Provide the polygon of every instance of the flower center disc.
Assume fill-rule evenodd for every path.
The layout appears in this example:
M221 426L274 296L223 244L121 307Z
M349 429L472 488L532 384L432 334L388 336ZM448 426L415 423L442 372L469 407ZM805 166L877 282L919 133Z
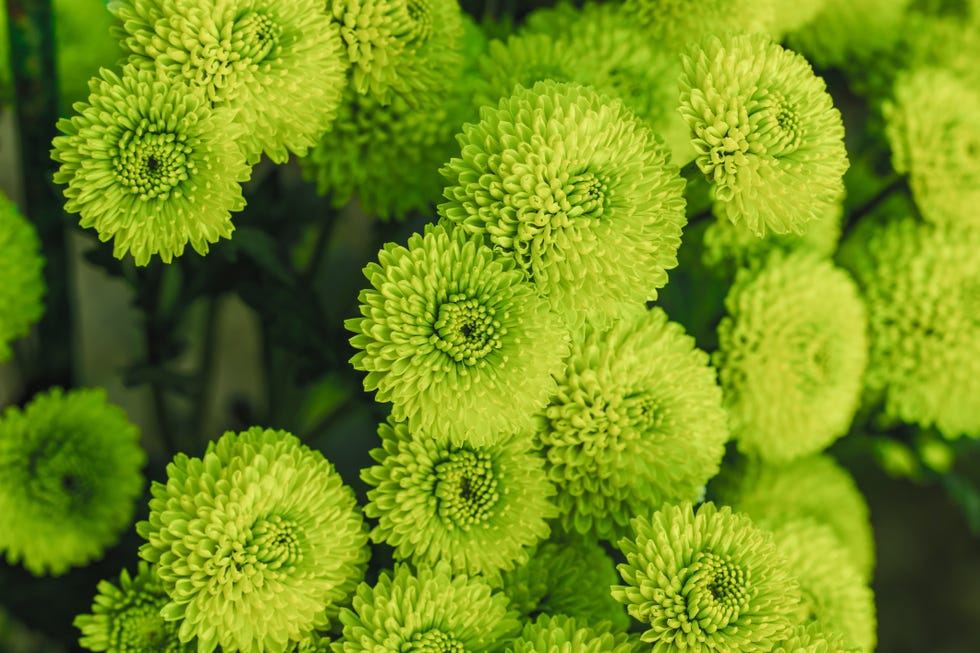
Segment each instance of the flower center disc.
M417 46L421 46L429 40L433 31L432 16L427 0L409 0L406 4L406 10L408 22L405 36Z
M119 182L142 200L167 199L174 189L189 178L195 169L191 160L192 148L185 144L183 137L169 132L159 131L144 119L135 130L123 133L118 143L113 165Z
M501 348L502 344L501 337L507 332L495 318L495 312L492 308L481 305L477 300L460 295L451 295L447 301L439 306L437 319L434 325L433 343L438 349L457 362L469 365L475 365L492 352Z
M491 461L487 453L468 450L460 450L449 454L446 460L437 464L435 468L436 483L434 491L438 504L438 512L445 525L450 529L457 527L467 530L473 525L486 522L491 516L491 511L499 499L499 495Z
M760 103L760 108L753 114L752 119L755 123L753 133L764 148L766 153L775 157L789 155L796 151L802 143L804 132L801 126L798 113L792 105L778 92L770 92Z
M712 631L723 628L738 619L740 612L747 608L750 597L747 574L738 566L726 559L709 552L701 552L691 567L692 572L684 586L682 593L687 597L687 610L689 618L698 622L704 630Z
M163 619L159 614L160 606L153 604L146 604L128 609L125 613L113 619L110 640L113 644L109 650L126 651L150 651L165 650L170 643L168 639L175 634L170 632Z
M281 28L262 12L250 12L245 14L235 22L232 32L232 51L238 54L242 59L252 63L258 63L265 59L278 46Z
M455 637L437 630L431 630L423 633L416 633L412 638L403 648L403 653L465 653L465 648Z
M253 526L250 547L254 547L255 559L273 569L297 564L303 559L300 543L301 532L294 522L283 518L277 515L273 515L259 521Z

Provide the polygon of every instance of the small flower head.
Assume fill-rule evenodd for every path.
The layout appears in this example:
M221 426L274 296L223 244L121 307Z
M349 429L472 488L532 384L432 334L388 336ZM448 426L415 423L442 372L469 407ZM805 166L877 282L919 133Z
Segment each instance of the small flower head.
M40 242L33 224L20 214L15 204L0 191L0 277L4 280L0 287L0 363L6 362L12 356L9 343L27 334L29 327L41 317L44 309L42 301L45 291L45 286L42 270L44 263L40 250Z
M755 526L748 517L705 503L695 512L690 504L667 506L648 517L641 515L632 520L634 536L619 541L627 562L618 566L625 584L611 588L614 598L625 604L633 617L649 626L642 636L643 641L653 645L652 653L664 653L680 650L756 653L769 652L775 643L789 636L800 611L800 591L787 563L777 551L769 535Z
M694 340L658 308L648 311L641 309L604 330L587 325L576 339L564 373L558 377L558 390L540 417L537 442L546 458L549 475L558 488L557 501L564 530L610 539L626 533L630 518L662 504L696 499L706 482L717 473L728 435L721 394L706 354L694 346Z
M743 452L774 462L784 462L820 451L846 432L860 403L863 375L867 362L867 314L857 286L844 270L837 268L829 261L803 251L785 255L775 251L760 270L741 269L724 302L728 313L718 326L719 345L715 356L734 438Z
M358 587L351 609L343 609L339 617L344 626L342 639L333 646L336 653L402 653L408 651L423 653L481 653L496 650L521 628L515 614L508 610L506 597L493 591L482 578L451 574L448 565L422 566L414 575L407 565L396 565L394 573L382 572L374 587L363 583Z
M200 254L208 253L209 245L232 234L231 213L245 206L240 183L251 175L238 145L242 130L230 121L230 114L213 110L202 94L162 77L152 70L126 66L120 75L103 68L101 78L92 80L88 103L76 104L77 115L57 123L64 135L53 139L52 157L61 164L53 179L65 185L65 211L80 214L81 227L95 227L101 241L113 240L115 257L120 258L131 252L137 265L146 265L154 254L167 263L181 254L188 243Z
M520 635L507 646L506 653L631 653L634 649L635 643L624 633L616 634L610 633L610 623L588 624L568 616L542 614L532 623L526 624Z
M980 294L980 230L928 225L902 212L883 225L868 219L843 246L840 256L861 287L868 308L870 353L865 381L867 402L881 405L888 416L925 427L935 426L945 437L954 438L963 435L980 438Z
M302 155L332 123L346 83L346 61L338 28L331 23L321 0L112 0L110 8L119 20L117 34L137 65L163 70L170 79L201 89L210 105L229 108L236 114L226 116L245 128L237 138L251 162L257 161L263 153L276 163L286 162L290 152Z
M394 546L396 559L411 559L416 566L435 565L441 561L447 562L454 573L492 577L527 560L528 549L550 534L546 521L557 512L549 499L555 492L544 471L542 458L530 451L530 438L511 437L483 446L452 445L448 438L434 438L422 432L412 433L402 421L380 426L382 446L370 453L379 464L362 470L361 476L370 487L365 515L379 519L371 538Z
M92 604L92 613L75 617L74 624L81 632L80 645L91 651L113 653L143 653L150 651L165 653L190 653L191 646L180 642L178 635L179 623L165 621L160 613L168 599L163 583L152 568L141 560L136 575L132 577L125 568L120 574L118 585L104 579L98 585L98 592Z
M980 229L980 212L976 209L980 201L980 86L974 87L945 70L936 68L922 68L900 76L894 86L894 98L883 106L886 123L886 133L892 152L892 160L895 170L908 176L916 205L926 220L938 224L961 224Z
M694 2L683 0L624 0L623 11L630 19L642 26L652 41L664 44L665 48L676 51L700 40L707 35L724 35L743 32L766 32L772 24L774 17L771 0L701 0Z
M878 62L877 57L891 48L900 34L902 19L910 0L823 0L821 11L805 24L789 34L787 41L792 49L798 51L819 68L843 67L860 75L862 67L874 67Z
M437 226L410 237L407 248L390 242L379 254L379 262L368 265L363 272L373 286L359 294L362 317L348 320L345 326L356 334L350 341L360 351L351 361L355 368L369 373L363 383L366 390L377 390L378 401L391 401L395 420L407 420L410 430L482 443L531 425L533 413L543 407L555 386L553 375L559 373L568 350L567 333L562 323L509 258L498 257L476 237L468 236L463 229Z
M167 483L153 483L149 520L137 523L137 530L147 541L140 549L140 556L156 565L170 600L161 612L167 620L183 620L178 631L181 643L197 638L199 653L211 653L219 644L224 652L282 653L313 628L324 626L361 579L368 556L367 533L352 491L322 454L309 449L287 432L256 427L238 434L229 432L210 444L202 459L179 454L167 468Z
M850 646L846 644L842 635L825 631L820 623L813 622L809 624L798 626L792 635L775 646L772 653L861 653L861 649L855 645Z
M778 234L803 231L805 223L825 215L843 194L843 175L848 166L842 119L823 83L803 57L778 45L763 35L738 35L721 40L711 36L682 57L680 110L689 127L698 166L711 182L716 214L733 222L743 222L760 237L770 230Z
M34 575L61 575L71 567L85 564L99 557L131 523L136 501L143 489L142 467L146 458L139 442L139 432L120 408L108 403L103 389L81 389L68 392L55 389L35 396L23 410L10 406L0 418L0 550L11 564L21 562Z
M449 184L444 194L449 201L438 206L441 215L471 232L483 236L496 250L512 259L570 321L580 322L586 317L608 319L657 296L657 289L667 283L667 270L676 266L681 229L685 222L682 180L665 147L647 126L619 101L611 101L589 87L547 81L528 89L520 87L496 108L483 107L479 124L466 124L460 136L461 158L454 158L441 170Z

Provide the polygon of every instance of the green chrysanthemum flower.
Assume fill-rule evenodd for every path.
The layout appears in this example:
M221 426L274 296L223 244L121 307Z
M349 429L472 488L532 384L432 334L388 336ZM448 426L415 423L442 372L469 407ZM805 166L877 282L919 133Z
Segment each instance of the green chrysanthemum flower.
M23 410L9 407L0 419L0 549L10 564L21 562L34 575L61 575L73 566L85 564L100 556L131 523L136 501L143 488L142 468L146 457L139 443L139 432L120 408L108 403L103 389L80 389L65 393L57 388L35 396Z
M626 534L630 518L667 502L695 500L708 480L717 473L728 435L720 390L706 354L659 307L649 311L641 309L605 330L586 325L575 342L564 374L558 376L558 390L541 416L537 442L546 457L548 473L558 488L557 500L564 530L610 539Z
M595 538L561 535L542 543L532 552L529 560L524 565L503 575L502 591L510 598L512 606L526 619L538 614L567 615L584 624L594 625L607 620L615 631L624 631L630 626L630 619L620 604L611 597L608 588L619 581L613 561Z
M44 263L40 250L40 242L34 226L20 214L15 204L0 191L0 277L4 280L0 287L0 363L7 361L11 355L9 343L27 334L30 326L40 318L44 310L42 301L45 291L45 285L42 270Z
M159 77L154 71L125 66L121 76L104 68L101 79L92 80L89 102L75 104L78 115L58 121L58 128L66 135L53 139L52 158L62 163L53 180L67 185L65 211L80 214L81 227L95 227L102 242L113 238L116 258L131 252L137 265L145 265L156 253L167 263L181 254L188 243L201 255L222 237L230 237L233 230L230 213L246 206L239 182L246 181L251 174L237 143L242 129L230 121L230 114L212 110L204 95Z
M555 492L544 471L542 459L530 451L530 437L510 437L485 446L452 445L447 438L432 438L424 432L412 433L403 421L380 425L382 448L371 450L371 456L380 464L362 470L361 477L370 487L365 514L379 520L370 537L378 542L385 541L393 547L396 560L411 559L416 566L433 565L446 560L454 573L492 577L527 560L529 548L550 534L546 521L557 514L550 498Z
M839 540L848 550L855 565L860 571L864 579L869 579L874 565L874 539L869 518L868 506L850 474L827 455L817 455L799 459L784 465L774 466L751 460L739 466L726 466L711 484L711 495L718 501L732 506L734 510L745 513L758 522L763 520L776 525L793 520L810 519L830 527Z
M292 653L330 653L332 650L332 641L329 637L312 632L303 636L301 639L288 649Z
M512 96L501 100L498 108L482 107L480 124L465 124L459 139L462 158L454 158L441 171L450 183L444 194L449 201L439 206L439 214L473 233L484 235L495 249L513 258L556 308L572 320L609 318L658 295L656 290L667 283L666 270L676 266L681 229L685 223L683 181L659 139L619 101L609 101L593 89L573 84L540 82L531 89L519 88Z
M892 162L896 171L907 175L918 208L927 221L939 224L966 224L976 228L980 227L980 212L976 209L980 201L980 84L974 88L947 71L935 68L922 68L900 76L894 85L894 99L884 104L883 110L886 120L886 134L892 150Z
M360 94L373 96L383 104L388 104L393 93L402 95L411 102L413 98L421 98L430 93L443 93L457 75L463 59L463 20L460 5L453 0L328 0L327 7L334 20L339 26L351 66L351 85Z
M140 556L155 564L171 600L161 612L167 620L181 620L179 639L187 643L197 636L199 653L209 653L214 650L282 653L312 628L326 626L329 618L361 579L368 556L366 529L352 492L328 461L287 432L255 427L239 434L227 432L216 442L211 442L203 458L191 458L179 453L167 468L167 483L153 483L149 519L136 524L138 533L149 541L140 548Z
M876 619L873 593L850 557L850 553L828 527L811 520L804 519L784 523L772 530L774 541L778 552L787 559L789 566L799 583L802 596L802 623L816 622L824 633L839 633L848 646L856 646L861 652L872 653L876 642Z
M562 615L541 615L532 623L526 625L520 635L506 649L507 653L632 653L635 643L625 634L614 634L609 631L609 623L586 625L573 618Z
M636 536L619 541L627 562L618 567L626 585L612 587L613 597L625 604L632 617L650 626L642 635L643 641L653 644L652 653L666 653L674 651L708 651L750 653L770 651L774 644L790 635L797 621L801 603L800 591L785 560L779 555L769 535L755 526L748 517L706 503L694 512L690 504L666 507L647 518L641 515L631 521Z
M499 258L476 237L469 237L463 230L429 226L423 235L410 236L407 248L389 242L379 254L379 263L371 263L363 270L373 287L359 293L362 317L346 321L347 328L356 334L350 342L361 351L350 360L356 369L368 372L364 382L365 390L377 390L377 401L392 401L392 417L408 421L410 430L420 430L432 436L482 442L528 427L535 412L544 406L555 387L554 375L560 373L568 350L567 333L561 322L509 258Z
M861 286L868 309L870 353L865 381L868 403L882 403L886 415L926 427L935 425L945 437L954 438L961 435L980 436L980 307L980 230L943 228L917 222L914 218L899 213L884 227L867 220L845 244L840 255Z
M121 572L118 585L104 579L98 585L98 592L92 605L92 613L75 617L74 624L82 633L79 644L91 651L113 653L144 653L148 651L163 653L190 653L192 646L181 644L177 636L179 624L165 621L159 612L169 600L162 582L150 566L141 561L136 575L132 577L126 569Z
M848 274L827 260L802 251L786 255L774 251L761 269L740 271L724 302L728 313L718 326L719 345L715 355L733 436L743 452L774 462L784 462L822 450L847 431L860 402L863 375L868 359L867 316L858 288Z
M773 0L703 0L693 3L688 0L625 0L623 11L646 30L650 39L671 50L680 50L708 35L724 35L743 32L765 32L773 25Z
M414 576L407 565L396 565L394 573L382 572L376 586L360 584L353 602L353 609L344 609L339 616L344 625L343 637L333 648L338 653L402 653L408 651L420 653L478 653L497 650L521 627L515 615L508 610L506 597L492 591L490 586L480 577L452 576L447 565L421 567Z
M209 103L236 111L234 121L247 128L237 139L251 162L257 161L264 152L273 162L284 163L292 152L302 156L332 123L346 84L346 62L339 30L331 21L321 0L110 0L109 7L121 22L117 34L134 61L145 67L162 69L172 78L202 89Z
M804 626L799 626L792 636L776 645L771 653L860 653L860 648L847 645L840 633L829 633L823 630L821 624L814 622Z
M843 194L843 175L848 166L842 119L823 83L803 57L778 45L763 35L742 35L720 40L711 36L682 58L680 111L690 128L698 166L711 182L716 214L735 223L743 222L760 237L770 230L778 234L801 232L808 221L827 215Z

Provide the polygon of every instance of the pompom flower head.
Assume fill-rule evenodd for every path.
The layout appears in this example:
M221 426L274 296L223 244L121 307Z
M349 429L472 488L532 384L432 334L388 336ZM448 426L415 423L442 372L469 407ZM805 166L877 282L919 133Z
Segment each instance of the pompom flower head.
M635 535L619 542L627 562L618 566L625 584L611 588L614 598L626 604L630 615L649 626L642 636L643 641L652 644L652 653L666 653L679 650L754 653L769 652L773 645L790 634L800 609L800 590L786 562L777 552L770 536L755 526L748 517L705 503L695 512L690 504L665 507L648 517L638 516L631 522Z
M544 81L529 89L521 87L494 107L483 107L479 124L467 124L458 138L462 152L441 170L449 183L444 193L448 201L438 207L441 215L472 233L483 235L498 252L511 258L569 320L578 323L585 317L610 318L657 295L657 289L667 283L667 270L676 266L682 226L686 223L683 194L684 184L665 147L643 123L619 101L611 101L589 87Z
M798 626L794 634L776 645L771 653L860 653L861 649L856 646L847 646L841 634L825 632L819 623L813 622L804 626Z
M803 251L785 255L775 251L760 270L741 269L724 302L728 313L718 326L718 349L715 355L733 435L742 451L776 463L818 452L846 432L860 403L863 375L867 362L867 315L858 288L846 272L824 259Z
M774 20L772 0L702 0L693 3L685 0L623 0L623 10L626 15L643 27L652 41L663 43L665 47L675 51L682 49L691 43L700 41L706 35L721 35L744 32L765 32Z
M45 286L42 271L44 261L40 252L40 242L34 226L20 214L15 204L0 191L0 276L4 281L0 286L0 363L7 361L11 354L9 343L27 334L30 326L41 317L44 309L42 302Z
M557 514L550 498L555 492L545 473L542 459L530 451L530 438L523 434L481 446L451 445L448 438L434 438L423 432L411 433L404 422L380 425L382 447L373 450L370 455L380 464L362 470L362 479L370 485L365 515L379 519L371 538L391 544L396 559L411 559L417 567L447 562L454 573L492 577L527 560L528 549L550 533L546 520Z
M73 624L82 631L80 645L92 651L111 653L144 653L148 651L163 653L190 653L191 645L181 643L178 637L179 623L165 621L159 612L169 600L162 582L152 567L140 560L136 576L131 576L125 568L120 574L118 585L104 579L98 585L98 591L92 605L92 613L77 616Z
M903 15L911 0L823 0L823 7L811 19L791 33L787 39L790 47L800 52L820 68L843 67L860 74L862 67L874 68L881 63L876 58L891 48L902 31L901 26Z
M840 257L859 283L868 308L870 352L865 382L867 403L881 406L887 416L925 427L935 426L946 437L953 438L964 435L980 438L980 317L980 229L931 226L903 212L894 214L885 225L871 220L862 223L841 249Z
M562 323L510 259L498 257L476 237L468 236L464 230L430 226L409 238L407 248L390 242L379 254L379 262L368 265L363 272L373 286L359 293L362 317L348 320L345 326L356 334L350 341L360 351L351 361L355 368L369 373L363 383L366 390L377 390L378 401L391 401L393 418L408 421L409 428L435 436L446 435L457 440L486 441L530 425L534 412L543 407L556 384L551 376L560 372L568 347L568 335Z
M257 161L263 152L276 163L286 162L290 151L302 155L330 125L335 116L346 81L346 63L338 27L332 24L321 0L113 0L108 5L119 20L117 35L131 55L130 60L145 68L159 68L171 79L201 89L210 104L233 109L235 122L246 127L238 138L250 161Z
M240 651L282 653L310 629L324 627L362 577L368 555L367 532L352 492L321 453L309 449L287 432L255 427L240 434L228 433L210 444L202 459L179 454L167 468L167 483L153 483L149 519L136 524L138 533L148 541L139 549L141 557L156 565L170 600L161 612L167 620L180 620L179 641L188 642L197 636L199 653L211 653L219 644L225 652Z
M712 184L715 213L736 223L743 222L760 237L770 230L776 233L801 232L807 222L825 215L843 194L843 175L848 166L842 119L823 83L803 57L778 45L762 34L731 36L723 40L710 36L682 57L680 110L689 127L698 166Z
M527 624L520 635L506 649L507 653L632 653L636 644L625 634L614 634L609 631L609 623L588 625L568 616L542 614L532 623Z
M60 575L73 566L85 564L99 557L131 523L136 501L143 488L142 468L146 457L139 443L139 432L119 407L108 403L102 389L80 389L66 393L58 388L35 396L23 410L10 406L0 418L0 550L11 564L21 562L34 575L50 574Z
M95 227L101 241L113 240L114 254L118 259L131 252L137 265L146 265L154 254L167 263L181 254L188 243L200 254L208 253L209 245L232 234L231 213L245 207L240 182L247 180L251 172L237 143L242 129L233 123L229 114L213 110L203 94L162 77L152 69L140 70L128 64L120 75L103 68L102 77L92 80L88 103L76 103L77 116L57 122L64 135L53 139L52 158L62 164L53 179L65 185L65 211L79 214L82 227Z
M557 500L564 530L609 539L626 534L630 518L665 503L697 499L706 482L717 473L728 435L721 394L706 353L694 347L694 341L659 308L648 311L642 308L605 330L587 325L575 340L565 373L558 377L558 390L540 417L537 442L546 458L549 475L558 488Z
M908 176L916 205L921 213L928 221L938 224L961 224L980 229L980 146L980 85L975 88L945 70L936 68L922 68L900 76L894 86L894 98L884 104L883 110L886 120L886 133L892 152L892 162L895 170Z
M422 566L415 575L407 565L396 565L394 573L382 572L374 587L363 583L358 587L351 609L343 609L339 617L344 626L342 639L333 646L336 653L401 653L407 651L417 651L421 653L481 653L500 649L502 643L517 632L520 626L515 614L508 610L506 597L493 591L483 578L451 575L448 565Z

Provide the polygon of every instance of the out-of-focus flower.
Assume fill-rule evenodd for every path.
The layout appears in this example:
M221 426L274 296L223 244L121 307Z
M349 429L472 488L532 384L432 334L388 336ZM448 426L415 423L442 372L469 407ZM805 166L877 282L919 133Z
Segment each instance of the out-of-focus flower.
M632 653L636 644L624 633L616 634L609 632L609 623L586 623L565 615L554 615L542 614L532 623L526 624L520 635L507 645L506 653Z
M874 67L875 58L892 47L901 32L900 25L910 0L823 0L823 9L806 23L788 35L787 42L792 49L799 51L818 68L841 67L859 73L862 67Z
M0 363L7 361L11 354L9 343L27 334L30 326L40 318L44 310L42 301L45 291L45 285L42 270L44 264L38 235L32 223L22 216L13 202L0 191L0 277L4 280L0 287Z
M630 19L640 24L654 42L663 43L665 48L676 51L709 35L721 36L745 32L766 32L772 27L774 16L772 0L701 0L695 3L675 0L624 0L623 11Z
M773 653L860 653L861 649L856 646L848 646L844 641L843 636L838 633L830 633L825 631L819 623L814 622L804 626L798 626L793 635L783 641L776 644Z

